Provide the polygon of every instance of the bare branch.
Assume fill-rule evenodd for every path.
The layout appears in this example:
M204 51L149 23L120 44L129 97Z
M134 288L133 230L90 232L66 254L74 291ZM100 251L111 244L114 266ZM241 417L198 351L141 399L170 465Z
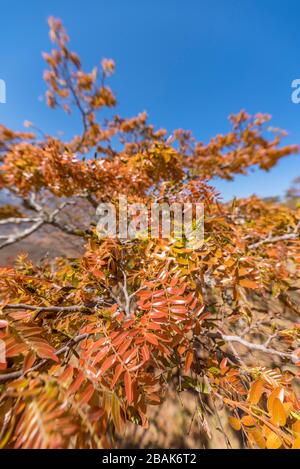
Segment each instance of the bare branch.
M20 303L18 304L10 304L6 305L1 309L6 310L15 310L24 309L39 312L59 312L63 311L66 312L81 311L90 309L88 307L83 305L61 306L48 306L50 307L42 306L37 306Z
M41 226L46 224L51 225L70 235L82 237L82 232L69 224L61 223L56 220L57 215L68 205L74 205L75 201L65 201L58 206L52 213L47 213L41 205L37 203L35 197L31 195L30 199L26 199L26 205L31 209L39 213L41 217L35 218L36 217L18 218L8 218L0 221L0 224L11 224L34 223L31 227L18 232L0 236L0 239L5 239L0 245L0 249L20 241L38 230Z
M17 218L11 217L12 218L7 218L0 220L0 225L11 224L18 224L27 223L36 222L40 220L40 218L28 217L21 218Z
M1 249L7 246L15 243L25 238L36 231L45 223L43 219L39 219L38 221L29 228L17 233L8 235L6 239L7 240L0 244L0 249Z
M249 249L255 249L264 244L268 244L275 243L279 241L291 240L296 239L300 236L298 232L300 227L300 223L299 221L293 232L282 235L272 237L271 233L269 234L267 238L261 240L248 246Z
M299 361L299 357L292 353L285 352L281 352L277 350L271 348L267 348L265 345L252 343L238 336L232 335L227 335L220 333L221 338L226 342L235 342L239 343L247 348L251 350L255 350L260 351L264 353L278 356L282 358L288 358L294 362L295 363Z
M127 276L123 269L122 271L123 277L124 278L124 282L122 286L122 290L124 295L125 301L125 308L124 306L126 316L129 316L130 314L130 297L127 290Z

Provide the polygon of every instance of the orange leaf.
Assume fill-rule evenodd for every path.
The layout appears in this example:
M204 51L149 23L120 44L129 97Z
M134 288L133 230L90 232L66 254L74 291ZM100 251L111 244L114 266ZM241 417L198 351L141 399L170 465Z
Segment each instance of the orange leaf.
M73 377L74 369L72 366L68 365L58 379L59 382L65 385L68 385L70 381L71 378Z
M293 432L294 432L296 437L298 438L299 437L300 439L300 420L297 420L297 421L293 423L292 428Z
M267 437L266 446L269 449L276 449L280 448L282 444L282 440L281 439L275 432L271 431Z
M264 390L264 385L263 381L259 379L252 384L249 395L249 401L252 405L256 405L259 401Z
M36 343L34 342L33 344L35 347L36 352L39 357L42 358L50 359L56 362L59 362L59 358L55 355L55 348L46 343Z
M28 371L33 365L36 359L36 354L33 352L29 352L26 356L24 360L23 367L23 371L24 373Z
M113 389L114 386L120 377L123 372L125 371L122 364L120 364L116 367L114 376L112 380L110 388Z
M275 398L273 402L272 413L272 419L274 422L275 423L281 426L284 426L286 422L286 415L284 407L281 401L277 398Z
M220 369L226 368L227 366L227 364L228 358L223 358L220 364Z
M106 359L103 363L100 370L99 371L99 375L104 373L113 365L116 360L116 359L115 355L112 355Z
M84 404L88 403L93 395L95 390L92 384L88 384L85 389L82 393L80 397L80 399L78 403L81 407Z
M112 418L116 429L118 433L122 433L124 428L124 424L121 412L121 408L119 399L118 398L114 392L112 395L111 411L112 413Z
M286 416L287 417L288 417L293 409L293 404L290 402L284 402L283 404Z
M75 379L67 391L68 395L75 394L81 386L85 378L83 372L81 371L79 371Z
M146 344L144 344L142 348L142 352L143 358L145 362L149 360L150 356L149 350Z
M275 398L279 398L280 401L283 402L284 395L284 391L282 387L278 386L272 391L268 399L267 403L267 407L270 414L272 414L272 410L274 401Z
M260 430L256 429L253 429L250 434L253 438L255 442L258 446L259 448L263 449L266 447L266 443L265 439L262 434Z
M254 281L247 279L240 279L239 282L240 285L244 287L252 289L256 289L259 288L259 284L258 284Z
M23 343L15 343L6 347L6 357L13 357L18 355L27 351L27 346Z
M97 278L101 278L99 279L105 280L105 276L104 273L95 268L92 272L92 274Z
M118 350L118 354L122 356L128 349L131 344L133 339L131 338L124 340L122 345L120 346Z
M133 399L132 381L129 372L126 372L124 376L125 391L128 403L130 405Z
M300 449L300 437L298 437L294 442L292 448L293 449Z
M187 353L185 363L184 373L187 374L189 371L191 367L191 363L192 365L194 355L192 350L189 350Z
M146 333L145 336L146 340L150 343L154 345L158 345L158 341L156 336L155 335L150 333Z
M247 415L242 418L242 424L246 426L249 426L250 427L255 425L256 423L255 419L251 416L249 415Z
M112 305L110 309L111 314L113 314L117 311L118 307L118 306L117 302L116 304Z
M231 417L228 418L228 420L231 426L234 430L239 431L241 428L241 424L240 420L236 418L231 416Z

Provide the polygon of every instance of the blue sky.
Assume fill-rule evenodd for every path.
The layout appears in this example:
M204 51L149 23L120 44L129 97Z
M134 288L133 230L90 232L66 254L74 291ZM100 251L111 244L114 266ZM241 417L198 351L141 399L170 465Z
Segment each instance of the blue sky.
M162 126L171 131L176 128L191 129L199 140L206 141L217 133L229 130L227 116L244 108L250 113L267 112L272 114L274 125L289 130L289 135L285 142L300 144L300 106L291 102L291 81L300 77L300 2L296 0L132 0L46 0L8 1L0 0L1 14L0 45L0 78L7 82L7 104L0 104L0 122L15 129L21 129L25 119L32 121L48 132L64 131L68 135L78 130L78 120L68 118L58 111L50 111L39 98L45 91L42 75L45 66L40 52L50 50L46 20L49 15L61 17L71 38L71 48L79 53L85 68L89 70L104 57L114 58L117 66L116 73L110 82L119 102L118 113L130 116L147 109L151 121L158 127ZM231 183L215 181L225 200L235 195L242 197L255 193L261 196L282 195L293 178L300 175L300 156L292 156L283 160L269 174L259 171L247 177L239 176Z

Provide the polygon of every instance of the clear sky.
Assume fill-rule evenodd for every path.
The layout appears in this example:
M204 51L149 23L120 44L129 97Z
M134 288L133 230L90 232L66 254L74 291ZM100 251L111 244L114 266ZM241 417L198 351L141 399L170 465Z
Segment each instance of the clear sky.
M71 38L71 48L80 54L85 69L89 70L104 57L113 58L117 66L116 73L110 82L119 102L118 113L130 116L147 109L151 121L158 127L191 129L198 140L206 141L217 133L229 130L227 116L244 108L250 113L267 112L272 114L274 126L287 129L290 133L285 142L300 144L300 106L291 102L291 81L300 77L300 0L82 0L0 0L0 78L5 80L7 88L7 104L0 104L0 122L15 129L21 129L25 119L32 121L48 132L64 131L68 135L77 130L78 121L66 117L59 111L48 110L41 98L45 91L42 75L45 65L40 53L51 48L46 20L49 15L61 17ZM282 195L293 178L300 175L300 155L283 159L269 174L259 171L249 177L239 176L231 183L220 181L215 182L226 200L235 195L242 197L255 193L261 196Z

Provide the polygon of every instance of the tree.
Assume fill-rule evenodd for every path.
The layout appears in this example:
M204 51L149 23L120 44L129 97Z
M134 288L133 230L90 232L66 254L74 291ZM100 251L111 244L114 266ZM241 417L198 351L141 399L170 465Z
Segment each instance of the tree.
M299 206L300 194L300 177L296 177L292 182L292 186L287 190L286 195L286 200L289 205L293 206L298 204Z
M196 141L191 133L180 129L173 132L172 136L148 123L146 112L132 118L104 117L105 109L116 106L116 99L106 82L115 69L113 60L105 59L90 73L83 72L79 57L68 49L68 37L60 21L50 17L50 37L56 48L44 56L49 68L45 75L48 105L70 114L76 108L82 119L82 133L67 141L43 133L33 124L27 122L30 132L15 132L2 125L0 129L0 188L18 199L19 204L6 204L0 208L0 248L4 249L48 225L64 233L84 239L85 253L77 259L45 259L34 265L25 254L18 257L14 267L0 268L0 339L5 345L5 358L1 361L0 384L1 447L22 448L94 448L114 446L117 437L121 439L127 422L147 427L148 406L160 405L171 383L180 391L189 389L198 397L201 425L205 425L204 398L217 413L216 402L227 407L232 428L243 433L249 447L300 448L300 404L293 387L298 374L300 327L298 322L297 291L299 287L299 210L255 197L224 203L210 181L216 176L229 179L256 166L268 171L282 157L298 151L297 146L281 146L283 132L266 127L271 116L259 114L251 116L244 111L230 117L232 129L228 134L215 136L207 145ZM138 239L98 238L96 227L96 208L100 202L118 203L119 193L127 196L129 202L202 202L205 207L205 239L201 246L194 249L178 238Z

